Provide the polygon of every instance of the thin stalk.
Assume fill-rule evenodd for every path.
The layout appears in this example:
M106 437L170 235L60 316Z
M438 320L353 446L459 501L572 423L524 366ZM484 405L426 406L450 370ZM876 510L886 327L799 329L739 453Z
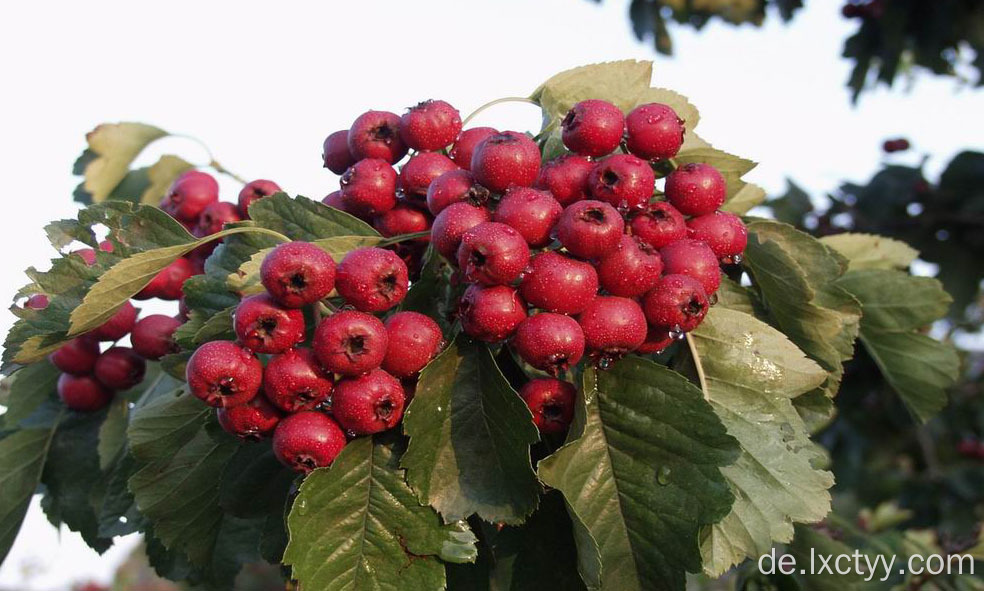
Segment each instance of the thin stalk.
M483 111L497 104L509 102L520 102L527 103L539 106L539 104L529 98L523 97L502 97L486 103L476 109L463 120L462 127L466 126L471 120Z
M707 384L706 377L695 343L690 333L686 333L685 337L693 360L699 381L700 386L705 400L709 400L709 392Z

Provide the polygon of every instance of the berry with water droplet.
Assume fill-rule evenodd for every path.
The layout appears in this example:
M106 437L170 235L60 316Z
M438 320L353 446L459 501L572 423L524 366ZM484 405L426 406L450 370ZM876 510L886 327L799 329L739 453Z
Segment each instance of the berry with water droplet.
M317 468L329 466L346 444L345 434L333 419L318 411L303 411L283 418L276 427L273 438L273 451L280 462L297 472L307 473Z
M347 144L352 157L357 161L364 159L381 159L390 164L397 163L407 152L407 148L402 140L400 132L400 117L392 112L370 110L360 116L354 121L347 134Z
M311 243L299 241L295 241L278 245L264 257L260 270L260 279L267 292L281 305L290 308L299 308L323 299L335 288L336 263L331 255L321 248Z
M423 152L413 155L402 168L399 175L399 186L406 197L423 203L432 182L445 173L459 169L457 165L445 155L435 152Z
M566 154L551 160L543 165L534 186L537 188L549 191L559 203L564 206L588 198L588 179L591 172L595 168L595 163L585 157L572 154Z
M653 195L655 184L655 174L647 162L635 156L626 154L617 154L604 159L597 163L590 173L588 180L588 188L593 198L610 204L622 210L637 210L645 207Z
M646 160L662 160L674 157L678 152L684 140L685 129L684 122L670 106L659 103L649 103L638 106L632 110L626 118L626 146L630 153Z
M323 150L322 157L324 167L329 169L332 172L340 175L356 161L349 148L348 143L348 136L349 130L340 130L332 133L327 136L323 143Z
M401 117L400 130L402 141L411 149L425 151L440 150L452 143L461 131L462 123L459 111L443 100L426 100L412 107Z
M322 365L329 371L345 375L358 375L380 366L386 354L388 343L388 335L382 322L372 315L355 311L340 311L326 318L318 325L313 338L313 349Z
M664 189L668 201L683 214L691 216L698 216L711 213L717 209L724 203L727 193L727 186L724 178L718 170L710 165L702 163L688 163L678 168L667 176Z
M565 209L556 225L556 236L563 246L574 255L586 259L598 259L617 248L624 230L624 222L617 210L607 203L595 200L586 200L573 203Z
M331 394L334 384L333 376L323 368L311 349L296 348L272 357L265 368L263 377L264 391L270 402L283 411L294 412L313 409L326 400Z
M572 383L552 378L537 378L527 382L520 388L519 395L527 405L533 415L533 420L541 433L548 434L564 433L573 419L576 390Z
M524 134L513 131L506 131L486 137L474 148L470 169L479 183L495 193L502 193L512 186L532 186L539 173L541 155L535 142Z
M549 192L526 187L515 187L508 190L500 200L493 217L496 222L507 224L519 232L531 248L541 248L550 244L552 231L564 209Z
M584 333L587 350L597 357L615 360L635 350L645 341L647 333L646 318L640 306L632 299L614 296L598 296L578 317L578 321Z
M658 327L675 327L684 332L692 331L703 321L709 306L707 295L698 281L685 275L674 274L663 277L652 291L645 295L643 306L647 321L652 325Z
M256 396L261 386L263 371L262 365L252 352L230 341L210 341L200 346L187 361L185 373L190 392L210 406L217 407L228 407L244 404Z
M596 267L601 287L613 295L625 297L638 297L650 290L658 283L663 266L660 256L651 246L628 235L623 235L618 247L599 261Z
M381 367L390 374L402 378L414 375L426 366L442 348L443 336L440 326L427 315L410 311L403 311L392 315L385 322L388 339L387 351Z
M646 211L634 216L630 223L630 232L654 248L659 249L673 242L687 237L687 226L683 215L667 202L656 202L649 205Z
M720 285L721 275L718 258L706 243L691 239L683 239L675 242L659 250L663 263L663 270L666 275L677 274L687 275L699 281L707 296L715 293Z
M247 441L257 441L263 437L271 435L282 418L282 414L277 409L271 405L263 395L258 395L246 404L225 408L217 409L216 416L221 427L228 433Z
M590 264L550 251L545 251L535 256L532 260L530 267L523 277L520 287L523 298L532 306L551 312L566 314L577 314L584 310L593 300L598 290L599 284L597 272Z
M504 285L515 281L526 268L530 260L530 250L522 235L512 227L502 223L492 222L485 222L470 229L463 234L457 255L458 263L466 280L488 285Z
M298 309L286 308L280 305L267 293L261 293L244 298L237 306L234 315L234 329L240 344L256 353L279 353L291 348L302 341L305 335L305 322L303 312Z
M409 283L407 266L397 254L389 250L373 247L362 247L349 252L337 267L335 286L338 292L346 301L357 309L364 312L382 312L399 304L407 294Z
M488 200L490 191L477 183L469 170L457 169L445 173L435 179L430 185L427 190L426 200L428 209L433 215L437 215L452 204L462 202L477 206L483 206Z
M457 261L457 252L465 232L478 225L491 220L491 215L487 209L464 202L450 204L436 216L431 228L431 242L436 250L443 256L453 262Z
M727 259L743 252L747 244L747 229L739 217L730 213L719 211L692 218L686 222L692 238L707 243L716 256L720 259Z
M500 133L495 128L487 127L476 127L462 131L456 139L449 153L450 158L460 167L464 169L470 169L473 155L476 146L488 137Z
M553 376L579 362L584 353L585 341L584 334L578 322L569 316L547 312L543 312L529 317L519 324L513 337L512 344L516 352L522 359L535 368L546 371Z
M377 369L361 376L342 379L337 383L332 399L332 412L334 417L343 428L358 435L367 435L384 431L396 426L402 417L405 400L405 395L400 381L382 369Z
M512 335L516 328L526 317L526 306L515 289L509 286L493 286L471 285L465 291L461 299L458 311L464 333L474 338L486 342L495 342L503 340Z
M376 158L369 158L358 161L346 170L340 180L342 199L346 211L354 212L361 216L369 217L381 214L393 208L396 204L397 172L385 160Z
M563 143L571 151L584 156L599 157L610 153L617 148L623 137L625 119L621 110L615 105L607 101L595 99L589 99L577 103L570 109L561 122Z

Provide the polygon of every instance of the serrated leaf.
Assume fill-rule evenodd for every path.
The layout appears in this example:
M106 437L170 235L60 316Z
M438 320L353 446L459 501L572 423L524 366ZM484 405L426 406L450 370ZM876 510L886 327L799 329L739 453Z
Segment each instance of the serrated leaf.
M38 485L44 466L46 456L54 431L53 427L49 429L28 429L14 432L0 440L0 564L5 559L15 539L28 508L31 499Z
M97 450L100 470L105 471L109 469L126 443L126 433L129 415L128 402L125 397L118 396L110 406L105 419L99 429Z
M292 199L286 193L278 193L256 201L250 206L250 216L253 221L262 226L289 236L293 240L313 241L317 239L338 236L379 236L378 232L365 222L347 213L301 196Z
M283 562L290 565L294 576L302 586L328 591L337 589L440 590L445 586L444 567L437 557L454 562L475 560L475 537L467 527L459 524L444 525L436 512L419 504L404 480L397 449L378 438L358 438L348 443L330 468L316 470L304 480L288 518L290 537Z
M148 185L139 196L139 203L157 206L172 183L183 173L194 168L192 164L179 157L171 155L162 155L158 161L146 169Z
M906 269L920 253L903 242L882 236L869 234L849 233L841 233L820 238L821 242L835 250L848 259L849 263L849 270L876 269Z
M652 61L621 60L578 67L554 75L534 91L530 98L538 103L544 109L545 121L563 117L576 102L588 99L602 99L612 102L627 112L637 104L637 100L641 92L649 89L652 76Z
M29 365L23 368L4 380L4 384L7 389L7 397L4 403L6 411L0 418L0 424L5 429L13 430L25 419L37 410L46 400L50 400L55 394L57 381L62 373L47 360L43 360L37 363Z
M536 508L539 487L530 462L529 446L538 440L538 433L529 410L503 376L487 347L460 337L422 371L414 398L404 416L404 430L411 440L400 464L407 470L407 480L422 503L431 505L449 522L463 519L473 514L491 522L519 523Z
M813 467L823 451L810 440L808 429L793 404L793 399L813 390L824 382L827 374L817 363L809 359L779 331L745 313L715 306L700 326L689 335L703 375L702 385L706 397L731 436L739 442L742 452L735 464L721 469L735 495L735 503L727 517L703 531L701 546L705 574L714 578L745 559L767 552L774 542L789 542L793 536L793 522L817 522L829 512L831 499L828 489L833 485L833 475Z
M738 455L737 443L727 432L699 390L681 375L651 361L629 357L604 372L586 371L574 421L565 446L539 463L537 472L544 483L561 491L571 510L578 550L582 557L581 575L589 589L684 589L686 572L697 572L702 568L698 536L701 527L716 522L728 514L734 498L720 469L732 463Z
M757 185L749 183L743 183L736 193L725 201L720 210L738 215L743 215L753 208L761 204L765 201L766 195L765 191Z
M205 342L213 340L235 340L235 335L233 325L233 316L236 306L231 306L220 311L211 314L193 309L189 312L189 319L176 330L174 334L175 342L185 349L192 349Z
M283 511L289 490L297 476L275 458L270 440L241 444L226 466L221 480L220 491L220 503L225 510L238 517L260 517L272 512L279 515Z
M89 201L84 202L98 203L108 198L110 194L126 177L131 163L150 142L168 135L166 131L146 124L129 122L105 123L98 126L86 135L88 148L76 166L75 174L84 174L85 180L80 187L88 196Z

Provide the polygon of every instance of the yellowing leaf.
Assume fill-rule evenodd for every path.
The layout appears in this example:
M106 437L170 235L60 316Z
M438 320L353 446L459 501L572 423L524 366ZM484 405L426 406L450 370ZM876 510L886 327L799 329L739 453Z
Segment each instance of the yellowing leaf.
M146 170L150 185L143 192L140 197L140 203L157 206L170 185L183 173L194 168L194 166L181 158L173 155L163 155L158 161Z
M146 124L130 122L106 123L100 125L86 135L88 146L88 154L82 156L85 164L83 173L85 178L82 187L91 197L92 202L97 203L105 200L127 175L131 163L150 142L168 135L166 131Z

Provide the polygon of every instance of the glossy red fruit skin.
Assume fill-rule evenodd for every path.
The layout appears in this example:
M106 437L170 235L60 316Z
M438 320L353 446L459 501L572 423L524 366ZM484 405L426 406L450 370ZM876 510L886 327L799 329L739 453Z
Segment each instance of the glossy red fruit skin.
M373 313L385 311L399 304L406 295L409 285L407 266L399 256L392 251L374 247L362 247L349 252L337 267L335 286L338 292L347 302L358 310Z
M348 130L340 130L332 133L327 136L323 143L322 157L324 168L328 169L335 174L341 174L356 161L349 149L348 142Z
M718 258L707 244L696 240L684 239L670 244L659 250L663 263L665 275L680 274L689 276L699 281L705 292L709 297L716 292L720 284L720 270Z
M634 300L615 296L598 296L578 317L578 321L584 333L587 350L603 358L616 359L637 349L646 340L647 328L646 319L642 309Z
M626 146L630 153L645 160L663 160L674 157L678 152L684 140L685 129L684 122L671 107L660 103L649 103L638 106L630 112L626 119Z
M533 367L555 375L578 363L584 354L585 344L584 334L578 322L569 316L546 312L542 312L529 317L519 324L512 340L513 348L521 358Z
M146 361L130 347L118 347L110 348L101 354L95 363L94 374L99 381L109 388L115 390L125 390L137 385L142 381L146 371Z
M246 441L257 441L272 434L283 416L279 410L270 404L263 395L258 395L246 404L228 408L219 408L216 412L216 416L221 427L228 433Z
M79 257L84 261L86 265L91 267L95 264L97 259L95 250L91 248L82 248L71 252L70 255L75 255Z
M463 234L457 255L458 264L466 280L486 285L505 285L517 280L530 261L530 250L522 235L515 229L505 224L494 222L485 222L470 229Z
M429 213L420 207L404 202L374 219L373 226L377 231L385 237L392 237L407 234L427 231L431 228L432 219ZM413 239L414 241L424 243L429 242L429 237Z
M403 311L392 315L386 320L385 325L388 337L388 346L381 368L395 377L404 378L415 375L439 353L443 344L443 335L440 326L427 315L410 311Z
M302 310L282 307L267 293L244 297L237 306L234 315L234 328L239 342L248 349L256 353L280 353L289 349L304 340L305 332L305 322Z
M465 202L475 206L483 206L489 199L489 190L478 184L469 170L459 169L446 172L434 180L427 189L426 201L429 211L435 216L454 203Z
M374 111L370 110L360 116L354 121L347 134L347 143L352 158L357 161L364 159L381 159L389 164L393 164L400 160L408 151L400 136L400 117L393 113L384 111Z
M197 238L205 237L216 233L222 230L225 224L239 221L242 219L240 215L238 206L232 203L226 202L217 202L208 205L199 216L198 223L193 233Z
M211 341L199 346L186 363L186 379L191 393L212 407L231 407L247 403L255 397L260 389L263 373L263 366L252 352L230 341Z
M120 339L129 334L135 324L138 313L137 309L128 300L105 322L87 335L101 341L115 341Z
M240 192L238 196L237 205L239 214L242 219L249 219L249 206L254 202L258 200L269 196L281 191L281 187L274 181L263 179L257 179L246 184Z
M709 308L708 298L699 282L691 277L677 274L664 276L654 289L644 297L643 306L647 321L653 326L685 332L695 329L703 320Z
M681 166L669 174L666 179L664 190L667 200L678 210L685 215L692 216L699 216L711 213L716 210L724 203L727 193L727 186L725 180L719 171L711 165L700 163L689 163Z
M470 169L474 150L479 143L488 137L500 133L497 129L489 127L476 127L462 131L456 139L449 153L450 158L460 167L464 169Z
M318 411L303 411L282 418L274 431L273 440L274 454L280 462L297 472L307 473L317 468L329 466L346 444L346 435L333 419Z
M301 241L295 241L278 245L265 257L260 267L260 280L267 292L281 305L288 308L299 308L323 299L335 288L336 264L330 254L314 244Z
M421 152L412 156L402 168L399 175L399 186L406 198L423 202L426 198L428 189L432 182L445 173L459 169L457 165L448 157L436 152Z
M501 193L512 186L532 186L538 176L541 156L536 143L524 134L513 131L506 131L487 137L475 147L470 168L478 182L493 192Z
M597 269L600 285L612 295L624 297L638 297L649 291L658 283L663 267L661 259L655 249L631 236L623 235L619 247L598 262Z
M624 221L616 209L609 204L595 200L585 200L576 202L565 208L555 228L556 237L570 254L587 259L598 259L617 248L624 230Z
M595 168L595 163L582 156L567 154L549 161L542 166L537 179L534 185L537 189L548 190L561 205L566 206L574 202L589 198L588 179L591 172Z
M449 205L436 216L431 229L431 241L435 249L448 260L455 262L462 237L465 232L478 225L490 221L492 216L487 209L462 202Z
M646 161L628 154L615 154L597 163L590 173L588 181L589 190L593 198L610 204L620 210L638 210L644 208L652 197L655 186L655 176L653 170Z
M368 435L385 431L396 426L402 418L405 400L405 393L399 380L381 369L375 369L364 375L342 379L336 386L332 399L332 414L341 427L348 432L358 435Z
M402 116L400 126L401 137L405 145L412 149L423 151L440 150L451 144L462 130L462 121L459 111L443 100L426 100L412 107Z
M342 198L346 211L350 211L360 216L372 216L381 214L396 206L397 172L384 160L376 158L368 158L357 162L347 169L340 179Z
M318 360L326 370L343 375L359 375L380 366L386 354L388 345L388 335L384 325L378 318L366 313L354 311L340 311L325 318L318 326L314 335L312 347Z
M552 242L552 231L564 209L549 192L526 187L515 187L508 190L500 200L493 217L494 221L506 224L518 231L531 248L543 248Z
M75 376L65 373L59 377L57 384L57 392L60 399L67 408L80 412L95 412L105 407L113 400L114 392L102 384L92 376Z
M506 339L514 333L517 327L526 317L526 307L515 288L507 286L492 286L472 285L467 288L462 296L459 307L459 315L463 330L468 336L484 342L496 342Z
M56 368L65 373L75 375L86 375L92 372L99 354L99 345L97 341L87 336L82 336L67 342L48 356L49 360Z
M165 355L177 352L179 348L173 338L174 332L183 322L173 317L160 314L154 314L142 318L136 322L131 332L131 344L134 350L142 357L149 360L158 360Z
M330 193L322 199L322 204L347 212L341 190L337 190Z
M624 115L618 107L609 102L596 99L589 99L575 104L568 112L562 121L562 140L565 146L573 152L584 156L599 157L610 153L617 148L622 139L625 122Z
M179 257L161 271L139 292L135 295L133 299L142 300L157 298L170 301L178 300L182 295L183 283L196 272L193 264L187 257Z
M707 243L716 256L721 259L729 259L743 252L747 244L747 229L739 217L733 214L725 212L715 212L687 220L687 226L693 239Z
M263 391L271 403L278 408L289 413L312 409L328 399L334 386L333 376L323 368L312 351L308 349L296 348L274 356L269 361L264 371L263 382Z
M597 272L589 263L577 260L552 251L545 251L533 257L529 268L520 285L521 296L532 306L550 312L571 315L580 313L592 302L598 291L599 283Z
M635 351L640 354L658 354L666 349L677 340L669 335L668 328L650 326L648 330L645 342Z
M573 419L576 396L576 390L572 383L552 378L535 378L524 384L520 389L519 394L529 408L533 415L533 420L541 433L546 434L556 434L565 432Z
M631 233L654 248L659 249L673 242L687 237L688 232L684 216L666 201L651 203L645 212L640 213L632 218L630 225Z
M209 204L217 202L219 190L217 181L210 175L199 171L191 170L180 175L170 187L160 204L160 208L173 217L183 222L195 222L200 214Z

